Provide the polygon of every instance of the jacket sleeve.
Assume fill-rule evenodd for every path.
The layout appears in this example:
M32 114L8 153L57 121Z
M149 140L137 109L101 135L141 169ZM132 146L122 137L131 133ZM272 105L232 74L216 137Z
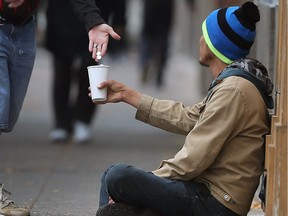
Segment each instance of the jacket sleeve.
M202 102L191 107L185 107L182 103L169 100L159 100L143 94L140 103L140 105L136 113L136 119L137 119L151 125L164 130L175 133L186 135L191 131L197 121L198 121L203 104Z
M241 122L241 117L245 116L244 101L241 94L237 90L227 89L221 89L211 97L211 100L207 103L204 111L195 126L187 136L184 144L181 150L171 159L162 161L159 168L153 172L155 175L167 178L174 179L191 180L198 176L210 166L215 160L227 141L233 138L233 130L239 129L236 125Z
M96 25L102 24L106 22L104 20L101 16L101 12L100 10L96 5L95 0L70 0L71 3L75 11L78 15L80 19L84 24L84 26L87 32L93 27Z

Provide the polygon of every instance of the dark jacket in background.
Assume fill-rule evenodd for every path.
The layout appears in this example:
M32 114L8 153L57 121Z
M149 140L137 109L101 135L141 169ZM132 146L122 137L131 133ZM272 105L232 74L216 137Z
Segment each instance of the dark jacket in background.
M170 30L172 21L173 21L174 1L172 0L144 0L144 15L142 34L151 36L156 35L168 35Z
M50 51L55 54L59 54L68 56L71 54L75 55L75 53L83 53L83 49L88 51L88 36L82 23L81 23L79 18L74 11L71 4L69 0L50 0L47 9L47 20L48 18L46 33L45 47Z

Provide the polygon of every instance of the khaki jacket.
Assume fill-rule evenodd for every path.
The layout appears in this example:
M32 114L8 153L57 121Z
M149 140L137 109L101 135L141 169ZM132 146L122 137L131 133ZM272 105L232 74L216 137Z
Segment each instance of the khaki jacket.
M259 177L263 171L264 159L264 136L269 133L270 125L269 114L265 104L261 95L255 86L249 81L240 77L232 76L225 79L219 84L215 86L210 96L199 103L192 106L185 107L182 103L166 100L158 100L143 94L138 111L137 109L136 119L165 130L176 133L186 135L186 140L181 150L172 158L167 160L163 160L157 170L153 171L155 175L166 178L188 181L194 180L198 182L202 182L206 184L210 190L212 195L224 205L233 211L241 215L247 215L249 210L256 190L259 183Z

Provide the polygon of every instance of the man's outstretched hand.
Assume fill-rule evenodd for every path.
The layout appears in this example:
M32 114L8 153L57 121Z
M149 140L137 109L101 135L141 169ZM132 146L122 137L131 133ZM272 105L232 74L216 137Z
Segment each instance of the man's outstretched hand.
M140 103L141 97L142 95L138 92L121 83L114 80L103 81L99 86L96 86L100 89L107 88L107 100L105 101L101 101L93 102L97 104L115 103L124 102L136 108L138 108ZM89 93L90 98L91 97L91 93Z

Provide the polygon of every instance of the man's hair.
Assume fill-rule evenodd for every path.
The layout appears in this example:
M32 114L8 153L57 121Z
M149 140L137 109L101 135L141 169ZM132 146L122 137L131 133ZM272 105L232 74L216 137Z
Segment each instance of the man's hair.
M246 57L249 53L250 49L254 42L256 34L256 23L260 21L260 13L257 6L252 2L246 2L240 7L236 6L225 8L218 9L209 14L203 23L202 28L203 36L209 48L214 54L217 57L222 61L227 64L229 64L238 59Z
M96 216L161 216L161 215L150 209L144 208L136 207L122 203L115 203L111 204L108 204L104 206L99 208L96 214Z

